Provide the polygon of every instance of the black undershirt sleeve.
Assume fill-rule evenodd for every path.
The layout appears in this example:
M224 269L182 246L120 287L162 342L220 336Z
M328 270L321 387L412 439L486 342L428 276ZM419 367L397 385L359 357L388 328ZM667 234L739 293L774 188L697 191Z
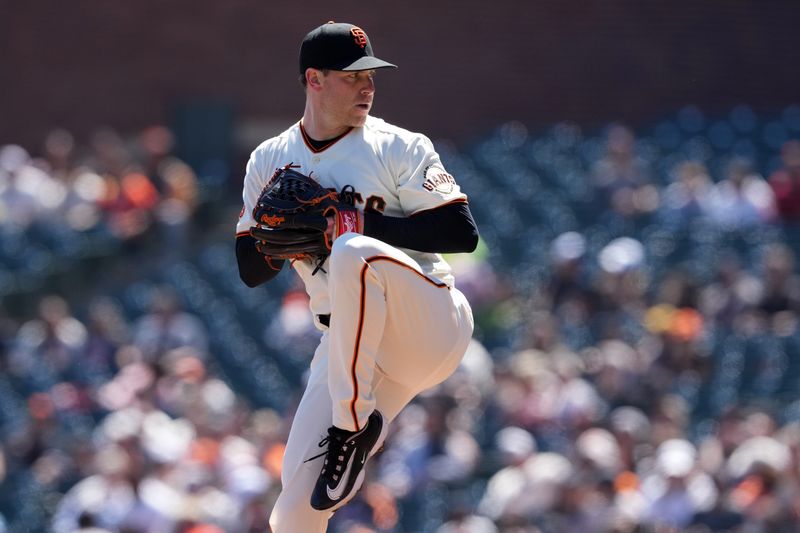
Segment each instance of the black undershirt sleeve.
M478 243L479 233L467 203L453 203L421 212L406 218L384 216L379 213L370 211L365 212L365 223L364 234L373 237L393 246L424 252L437 253L466 253L474 251Z
M269 263L266 257L255 248L256 239L249 235L241 235L236 238L236 255L240 278L249 287L255 287L272 279L279 273L285 261L281 259L270 259Z
M430 253L468 253L474 251L477 245L479 236L476 224L466 203L454 203L421 212L410 217L388 217L376 212L365 212L365 235L373 237L393 246ZM255 247L256 239L249 235L241 235L236 238L236 255L240 278L248 287L255 287L273 279L280 272L285 260L273 259L269 262Z

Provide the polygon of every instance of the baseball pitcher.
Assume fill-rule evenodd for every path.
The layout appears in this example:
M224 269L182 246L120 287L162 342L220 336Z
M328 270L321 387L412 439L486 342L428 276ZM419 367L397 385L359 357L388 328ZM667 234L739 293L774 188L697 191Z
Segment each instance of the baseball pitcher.
M365 462L382 446L390 422L417 394L445 380L458 367L473 332L473 319L468 302L455 286L450 267L439 254L474 251L479 236L465 196L426 136L408 131L371 116L377 70L396 66L375 57L368 35L356 25L330 22L310 31L302 41L299 57L300 79L307 97L302 118L281 134L262 143L251 154L244 179L242 211L237 225L236 253L241 279L252 288L273 279L285 265L294 270L304 282L321 339L311 362L310 376L290 430L282 470L282 489L269 520L275 533L324 533L331 514L351 499L363 483Z

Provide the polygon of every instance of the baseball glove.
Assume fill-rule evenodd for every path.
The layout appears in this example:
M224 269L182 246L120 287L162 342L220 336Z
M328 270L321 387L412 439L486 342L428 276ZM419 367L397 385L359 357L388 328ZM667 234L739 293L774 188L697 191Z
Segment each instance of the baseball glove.
M257 246L260 252L270 257L282 259L304 259L323 258L329 254L333 240L343 232L361 230L361 216L354 206L354 195L349 185L341 193L322 187L316 180L298 171L291 164L277 170L262 191L253 211L253 215L257 225L250 228L250 234L258 241ZM334 221L333 231L328 232L328 216Z

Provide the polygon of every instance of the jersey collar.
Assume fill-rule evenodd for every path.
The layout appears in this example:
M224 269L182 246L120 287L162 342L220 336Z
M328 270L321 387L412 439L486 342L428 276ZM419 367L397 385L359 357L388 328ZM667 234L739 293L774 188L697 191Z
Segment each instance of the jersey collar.
M326 150L350 133L355 128L351 127L337 137L323 141L318 141L311 138L306 132L301 121L299 123L300 132L305 144L312 153L319 153Z

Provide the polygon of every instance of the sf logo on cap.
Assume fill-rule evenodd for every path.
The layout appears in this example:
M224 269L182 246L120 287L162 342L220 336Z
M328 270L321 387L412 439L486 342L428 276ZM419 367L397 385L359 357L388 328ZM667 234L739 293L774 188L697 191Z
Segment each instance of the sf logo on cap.
M352 34L357 45L361 47L361 48L365 48L367 44L367 37L364 31L361 28L355 27L351 29L351 34Z

